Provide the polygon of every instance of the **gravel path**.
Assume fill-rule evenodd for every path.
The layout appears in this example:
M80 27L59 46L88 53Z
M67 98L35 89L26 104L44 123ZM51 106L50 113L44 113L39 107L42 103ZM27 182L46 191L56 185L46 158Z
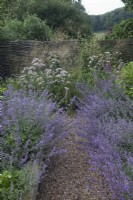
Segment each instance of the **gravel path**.
M79 140L73 130L73 133L68 136L64 141L65 144L68 143L67 147L68 151L67 153L57 158L53 158L53 159L48 169L48 173L47 173L46 177L42 178L42 179L39 190L39 195L37 200L111 200L107 191L107 188L105 183L100 175L95 173L90 170L90 166L87 162L89 158L87 154L83 151L78 149L77 146L77 140ZM91 185L91 188L87 186L89 186L93 179L95 179ZM63 142L60 144L63 145Z

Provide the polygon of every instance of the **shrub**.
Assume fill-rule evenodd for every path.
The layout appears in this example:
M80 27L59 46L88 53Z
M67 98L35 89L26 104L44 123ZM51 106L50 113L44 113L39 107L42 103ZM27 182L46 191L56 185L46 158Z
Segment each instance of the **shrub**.
M59 31L58 30L64 33L70 37L73 38L77 39L79 36L84 37L90 35L91 35L90 26L90 18L85 12L83 6L79 3L81 2L73 1L75 2L69 1L45 0L45 3L43 0L39 0L31 3L31 7L29 7L29 13L36 14L37 14L37 16L43 20L47 20L47 24L55 31Z
M52 36L52 32L48 25L42 20L37 17L36 15L31 15L33 16L28 16L24 19L23 26L23 30L25 38L29 40L41 40L43 41L50 40Z
M122 70L119 78L118 79L118 83L120 83L126 94L131 98L133 98L133 62L131 62L127 64Z
M133 116L133 104L121 91L112 81L103 81L98 83L99 87L91 92L84 92L84 100L78 104L79 108L75 126L78 126L77 133L80 137L85 139L85 142L80 142L91 157L90 163L92 166L92 170L96 170L104 177L108 184L112 198L117 200L124 199L133 199L132 187L133 179L132 173L133 167L132 159L133 161L133 131L133 122L132 124Z
M133 38L133 19L127 19L129 20L124 20L122 21L118 24L114 26L113 31L110 35L106 35L106 39L120 39L129 38Z
M17 19L13 19L9 21L6 22L4 26L0 28L0 38L3 40L42 40L42 41L46 40L50 40L52 36L52 31L46 23L40 19L35 15L25 17L24 21L21 21Z
M0 39L3 40L19 40L26 39L24 35L23 34L23 23L20 21L16 19L8 21L7 21L3 27L0 27Z

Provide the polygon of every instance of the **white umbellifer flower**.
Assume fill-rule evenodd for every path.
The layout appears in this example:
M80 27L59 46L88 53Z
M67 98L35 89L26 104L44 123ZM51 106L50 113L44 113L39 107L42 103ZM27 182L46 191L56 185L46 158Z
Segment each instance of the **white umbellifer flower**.
M44 83L42 82L37 83L40 85L41 85Z
M38 62L36 62L32 64L34 65L32 66L40 67L42 65Z
M53 77L50 75L46 77L49 78L51 79Z
M52 81L50 82L52 83L60 83L60 81L56 80Z
M29 69L30 70L34 70L36 68L34 66L30 66Z
M57 62L59 60L57 58L53 58L52 61L53 62Z
M21 74L24 74L25 72L25 70L23 70L22 69Z
M51 69L47 69L45 70L46 76L47 76L51 75L52 71Z
M102 62L101 58L98 62L101 63Z
M70 84L72 82L68 81L67 80L66 84Z
M37 78L37 79L38 83L39 81L43 81L43 79L44 78L41 77Z
M55 83L55 81L49 81L49 84L51 84Z
M61 68L57 68L56 71L57 72L61 71L62 69Z
M39 58L35 58L32 60L32 64L33 64L39 61Z
M62 78L61 83L63 83L64 85L65 81L64 78L63 80Z
M63 76L61 74L57 74L56 76L57 78L61 78Z
M33 73L32 70L29 70L28 73L30 75L34 74Z
M34 76L38 76L36 72L32 72L33 77Z
M62 70L61 73L68 74L68 72L64 70Z
M60 75L64 77L64 76L68 76L68 72L64 70L63 69L60 73Z
M64 87L64 88L67 92L69 89L68 87Z
M45 67L46 65L42 63L40 65L41 67Z
M28 69L29 71L28 67L25 67L21 72L22 74L26 72Z

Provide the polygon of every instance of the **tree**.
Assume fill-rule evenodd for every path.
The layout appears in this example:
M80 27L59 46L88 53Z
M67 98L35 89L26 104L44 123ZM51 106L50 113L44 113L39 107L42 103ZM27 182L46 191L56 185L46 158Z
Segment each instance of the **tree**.
M115 26L114 27L111 35L107 35L106 38L109 39L120 39L133 38L133 18L125 20L124 20L120 22L120 23ZM133 10L133 0L122 0L123 3L125 3L126 9L131 10Z
M126 20L130 18L133 18L133 12L126 10L123 8L118 8L113 11L105 13L105 14L93 16L93 15L91 16L92 28L94 32L99 31L105 30L109 30L111 28L115 25L119 23L123 20Z
M133 0L122 0L122 1L125 5L127 9L132 10L133 10Z
M86 11L85 10L81 3L76 1L60 0L38 0L34 1L30 8L29 13L32 14L37 14L37 16L43 20L45 20L50 27L55 31L59 30L59 31L63 32L69 36L75 38L76 38L80 35L81 36L90 35L91 31L90 30L90 18L88 14L84 12Z
M1 11L1 27L5 27L6 28L2 30L8 30L8 33L10 33L10 28L13 29L10 25L10 20L17 20L20 22L13 21L12 24L18 26L19 22L23 23L28 16L36 16L36 17L42 21L54 31L52 32L62 32L66 35L72 38L85 37L91 34L90 27L90 18L88 14L86 13L84 8L80 1L74 0L0 0L2 2L0 5ZM38 24L40 23L38 20ZM8 24L9 28L7 26ZM30 18L33 19L32 17ZM16 36L16 31L15 34Z

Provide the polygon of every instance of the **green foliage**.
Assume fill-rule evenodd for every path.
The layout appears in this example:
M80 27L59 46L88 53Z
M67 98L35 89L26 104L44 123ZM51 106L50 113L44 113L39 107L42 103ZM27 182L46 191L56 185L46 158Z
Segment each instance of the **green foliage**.
M92 30L95 32L106 30L106 31L110 30L113 26L119 23L123 20L126 20L133 17L133 13L129 11L127 11L123 8L118 8L113 11L105 13L105 14L93 16L93 15L91 16Z
M44 2L43 0L40 0L33 2L33 4L32 4L29 12L33 14L37 14L37 16L43 20L46 20L48 25L54 29L52 30L58 30L63 32L67 34L71 37L76 38L80 36L84 37L86 35L90 35L90 19L88 15L84 12L84 9L82 5L78 2L64 1L51 0L47 0Z
M50 40L50 39L52 36L52 32L48 25L46 25L46 23L36 16L34 15L30 16L28 16L24 19L23 26L23 30L25 38L28 39L34 40L35 39L44 41L42 40Z
M6 26L1 27L0 30L0 39L5 40L13 40L24 39L23 33L22 22L17 20L18 19L16 19L12 20L6 21L8 22L4 25Z
M95 32L94 34L98 40L104 40L105 38L106 32L105 31L101 32L102 31L98 32Z
M67 106L70 102L71 98L73 98L78 93L76 89L76 85L74 81L75 79L75 72L73 71L71 76L70 74L67 70L63 68L61 60L58 56L51 53L50 53L49 57L45 60L45 64L43 64L41 60L37 58L34 58L32 62L32 66L28 67L26 67L21 71L20 75L15 77L16 78L10 78L6 80L6 84L9 85L13 85L16 90L21 89L23 89L22 88L27 90L31 89L36 91L41 92L45 89L49 92L54 101L57 101L60 106ZM12 138L12 134L10 134L8 140L8 144L13 143L14 139ZM39 130L34 129L37 131ZM28 127L30 127L29 124ZM36 136L36 131L35 134Z
M7 88L3 86L0 86L0 99L1 99L4 91L8 89Z
M133 10L133 0L122 0L123 4L124 2L126 7L128 10Z
M133 18L131 19L125 20L121 22L115 26L114 27L112 33L113 34L106 35L106 39L120 39L129 38L133 38Z
M120 53L118 52L112 52L114 53L106 52L102 52L99 45L99 49L96 41L95 38L91 42L85 43L84 42L84 47L82 51L82 73L82 79L86 81L89 85L93 86L95 85L97 81L97 77L101 78L99 79L109 78L110 74L113 73L116 75L118 75L120 71L124 64L121 59L120 57Z
M3 200L16 200L20 199L27 200L31 197L31 193L33 192L33 189L37 180L38 169L37 165L36 165L32 163L28 163L23 169L19 170L16 170L13 166L10 170L6 170L1 173L3 174L0 174L0 199Z
M5 26L1 27L0 30L0 38L3 40L20 40L24 39L31 40L50 40L51 36L52 38L52 33L51 29L47 26L45 22L38 18L37 16L33 15L31 16L27 16L24 20L23 22L16 19L11 20L6 22Z
M82 39L80 42L80 60L82 67L84 67L88 65L88 61L89 57L93 55L97 55L101 53L101 48L98 41L97 37L93 36L93 37L86 39Z
M13 180L13 178L12 174L8 171L4 171L1 175L0 173L0 190L1 192L2 188L9 188L12 180Z
M86 36L91 34L90 27L90 16L86 13L84 8L81 3L76 1L56 0L18 0L20 1L14 0L9 1L4 0L4 2L0 5L1 15L1 21L0 25L2 29L0 35L2 39L6 33L5 40L11 37L11 39L30 39L45 40L49 40L51 33L51 28L55 32L61 32L68 36L72 38L86 37ZM22 33L20 28L20 34L16 33L14 27L10 26L10 23L22 23L23 25L22 27L23 31Z
M127 95L131 98L133 98L133 62L128 63L123 69L122 69L120 77L118 79L118 83L120 83L120 84L124 90Z

